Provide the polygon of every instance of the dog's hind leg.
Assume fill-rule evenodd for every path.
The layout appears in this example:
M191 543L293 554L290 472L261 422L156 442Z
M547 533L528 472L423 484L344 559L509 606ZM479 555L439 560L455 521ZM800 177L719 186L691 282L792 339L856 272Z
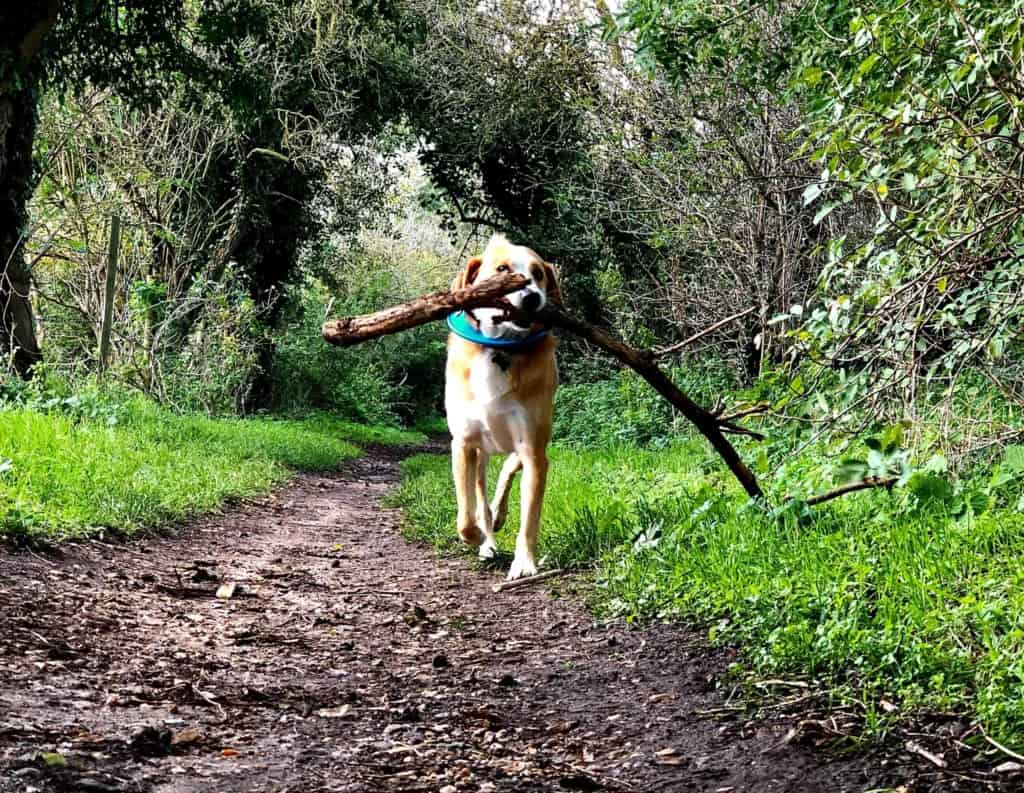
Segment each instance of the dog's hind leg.
M457 528L464 543L478 547L483 539L476 521L475 508L475 492L477 464L479 453L477 449L459 440L452 439L452 467L458 507L457 520Z
M476 516L477 524L483 535L483 541L479 548L479 556L483 559L492 559L497 553L497 548L492 527L492 513L487 498L487 487L486 483L489 455L481 449L477 454L475 483L476 491Z
M496 533L502 528L507 517L509 496L515 475L522 467L522 462L519 456L513 452L506 459L499 476L494 497L490 505L490 510L492 514L492 531Z

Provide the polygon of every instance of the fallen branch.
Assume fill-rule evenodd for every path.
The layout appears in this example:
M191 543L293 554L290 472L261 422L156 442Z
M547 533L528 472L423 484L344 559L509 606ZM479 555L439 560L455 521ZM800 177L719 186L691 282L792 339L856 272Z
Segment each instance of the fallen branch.
M551 326L560 327L569 330L609 353L641 375L652 387L683 414L705 437L722 458L733 474L752 498L761 498L763 494L755 476L743 462L732 445L723 433L723 428L733 432L743 432L757 438L764 437L752 431L744 431L728 422L724 425L716 416L696 403L680 390L657 365L651 352L636 350L602 329L569 314L557 306L549 305L536 314L536 320ZM524 318L524 313L507 307L506 312L513 317Z
M327 342L340 346L347 346L440 319L457 310L487 307L502 308L510 317L531 323L535 322L571 331L607 352L634 370L685 416L708 440L752 499L763 495L754 475L743 462L722 431L737 432L760 438L759 434L722 421L684 394L656 364L653 353L632 348L606 331L582 320L551 304L534 314L515 309L500 298L522 287L528 282L522 275L502 274L488 279L467 289L437 292L370 315L332 320L323 325L323 337Z
M322 333L325 341L338 346L347 347L444 318L455 311L487 307L503 307L500 300L507 294L525 287L529 281L525 276L509 273L486 279L479 284L461 290L437 292L372 314L331 320L324 323Z
M881 487L890 488L898 481L900 477L869 477L863 480L838 487L832 490L807 498L804 502L810 506L817 505L850 493L862 490Z
M527 586L538 583L552 578L573 572L568 569L555 569L531 576L498 583L492 586L492 592L496 593Z

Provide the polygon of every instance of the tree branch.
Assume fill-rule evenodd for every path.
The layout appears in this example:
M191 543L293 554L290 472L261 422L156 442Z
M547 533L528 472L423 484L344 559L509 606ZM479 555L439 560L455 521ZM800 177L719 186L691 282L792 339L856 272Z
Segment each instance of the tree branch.
M668 347L654 351L654 355L660 357L680 350L692 344L717 330L722 327L734 321L747 316L755 311L757 307L751 307L723 319L679 342Z
M337 346L345 347L404 330L444 318L455 311L487 307L503 307L500 301L506 294L524 288L530 281L524 276L512 273L497 275L469 288L453 291L441 291L368 315L330 320L324 323L322 333L326 341Z
M568 330L594 344L634 370L685 416L704 435L751 497L760 498L763 494L754 475L741 459L723 432L720 420L683 393L657 365L651 352L636 350L605 331L550 304L537 313L527 313L500 302L502 296L525 286L526 279L513 273L490 278L470 288L451 292L438 292L371 315L327 321L322 330L326 341L339 346L346 346L427 323L444 317L456 310L486 307L502 307L510 317Z
M829 501L852 492L868 489L881 487L890 488L898 481L899 477L870 477L863 480L838 487L834 489L805 499L807 505L812 506Z

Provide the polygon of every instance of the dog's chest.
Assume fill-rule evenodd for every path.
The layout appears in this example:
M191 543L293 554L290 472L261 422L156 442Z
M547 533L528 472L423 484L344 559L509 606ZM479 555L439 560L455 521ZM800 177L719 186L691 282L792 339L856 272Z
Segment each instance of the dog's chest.
M487 405L497 401L512 391L512 381L510 375L513 363L513 359L510 355L497 350L490 350L485 354L479 355L473 363L470 370L469 385L475 402L481 405Z

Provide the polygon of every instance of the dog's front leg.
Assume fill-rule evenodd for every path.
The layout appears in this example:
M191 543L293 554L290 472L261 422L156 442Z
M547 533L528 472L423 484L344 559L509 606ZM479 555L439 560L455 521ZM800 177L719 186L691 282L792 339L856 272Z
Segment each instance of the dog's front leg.
M538 532L545 489L548 464L545 450L528 450L528 452L519 454L522 464L521 493L521 516L520 529L517 539L514 559L508 575L509 580L535 575L537 571L536 550Z
M457 527L461 538L466 544L477 546L481 544L482 538L475 514L475 482L477 471L477 449L458 439L452 439L452 467L458 507L457 518Z

